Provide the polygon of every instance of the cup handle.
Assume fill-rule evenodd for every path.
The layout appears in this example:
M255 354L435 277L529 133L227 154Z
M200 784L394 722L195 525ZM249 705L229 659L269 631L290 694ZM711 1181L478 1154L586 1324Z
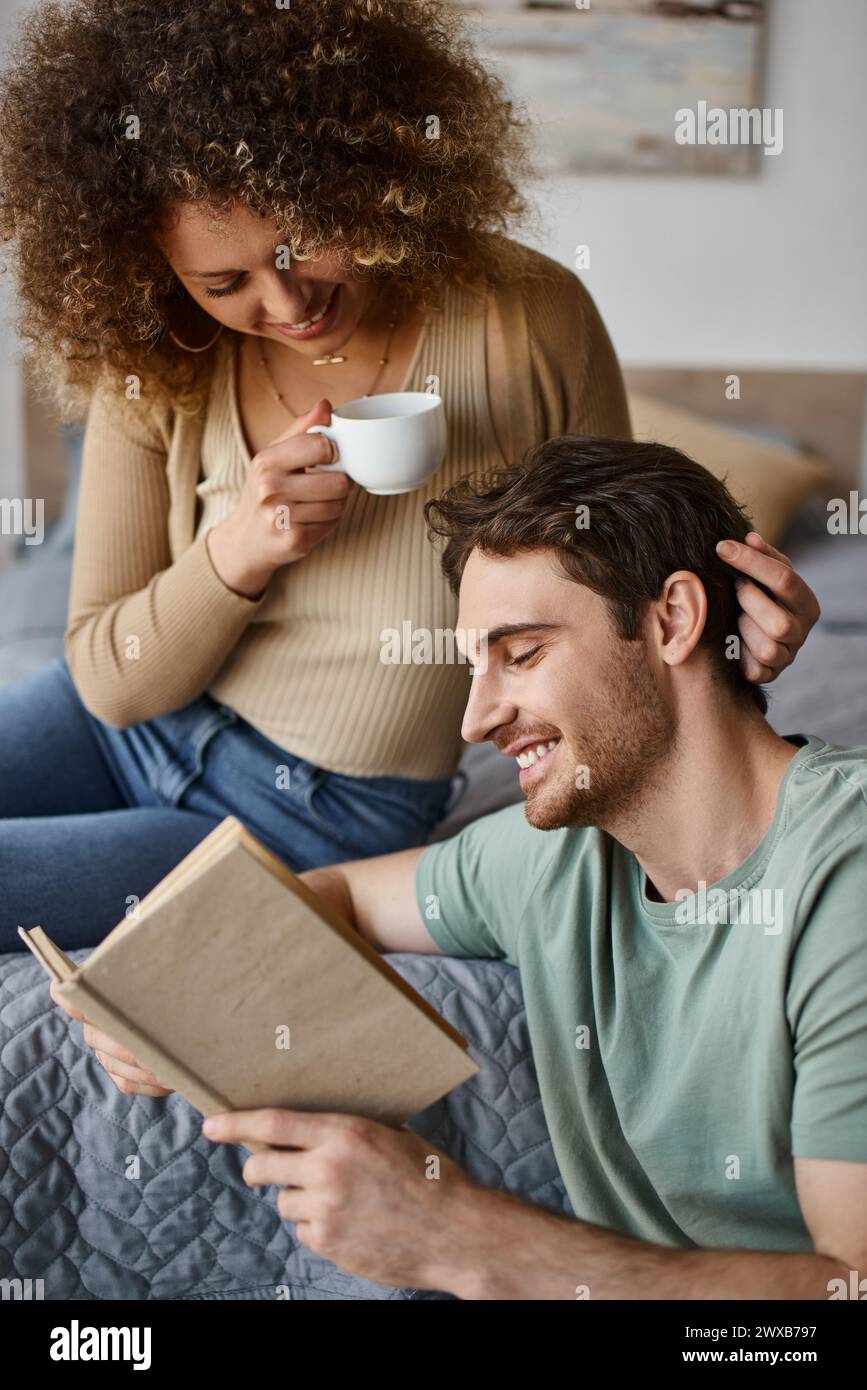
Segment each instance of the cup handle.
M309 428L306 432L307 434L318 433L327 437L333 444L339 455L339 448L335 434L332 428L326 426L318 425ZM327 465L316 465L316 471L335 471L343 473L347 471L338 455L337 461Z

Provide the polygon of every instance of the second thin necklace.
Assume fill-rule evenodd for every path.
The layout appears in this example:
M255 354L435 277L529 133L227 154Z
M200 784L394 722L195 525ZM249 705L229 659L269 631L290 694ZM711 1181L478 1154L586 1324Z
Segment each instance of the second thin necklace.
M278 391L265 356L265 340L263 339L261 345L259 360L271 387L271 393L293 419L297 419L301 416L290 407L282 393ZM365 396L371 395L375 389L389 360L389 352L397 323L395 319L388 324L388 334L384 349L375 375Z

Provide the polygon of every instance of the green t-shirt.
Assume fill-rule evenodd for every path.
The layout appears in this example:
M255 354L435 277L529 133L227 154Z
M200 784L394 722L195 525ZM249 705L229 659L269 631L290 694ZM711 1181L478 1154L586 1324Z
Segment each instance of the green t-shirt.
M795 1251L813 1248L796 1197L792 1155L867 1162L867 748L840 749L815 738L792 737L800 749L785 771L771 828L756 849L732 874L701 893L663 904L645 896L645 876L633 854L597 828L539 831L527 823L522 803L480 819L452 839L429 846L419 862L415 889L425 923L440 950L453 956L505 958L519 969L540 1090L553 1147L576 1216L619 1232L666 1245Z

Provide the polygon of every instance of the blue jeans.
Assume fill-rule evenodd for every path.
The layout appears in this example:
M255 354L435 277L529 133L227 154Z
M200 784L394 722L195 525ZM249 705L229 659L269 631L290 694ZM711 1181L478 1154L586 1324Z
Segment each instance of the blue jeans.
M295 871L421 845L448 809L453 779L424 780L378 777L350 777L323 770L279 748L231 710L205 695L177 711L119 730L96 719L82 704L63 657L23 680L0 689L0 953L26 949L15 928L39 925L64 950L93 946L227 815L233 815Z

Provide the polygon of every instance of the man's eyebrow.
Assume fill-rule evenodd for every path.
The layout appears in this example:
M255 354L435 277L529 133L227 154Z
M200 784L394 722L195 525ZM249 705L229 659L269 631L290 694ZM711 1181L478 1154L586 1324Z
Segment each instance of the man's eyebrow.
M489 646L507 637L530 631L546 631L556 629L562 625L555 623L537 622L522 622L503 625L487 632L487 642Z

